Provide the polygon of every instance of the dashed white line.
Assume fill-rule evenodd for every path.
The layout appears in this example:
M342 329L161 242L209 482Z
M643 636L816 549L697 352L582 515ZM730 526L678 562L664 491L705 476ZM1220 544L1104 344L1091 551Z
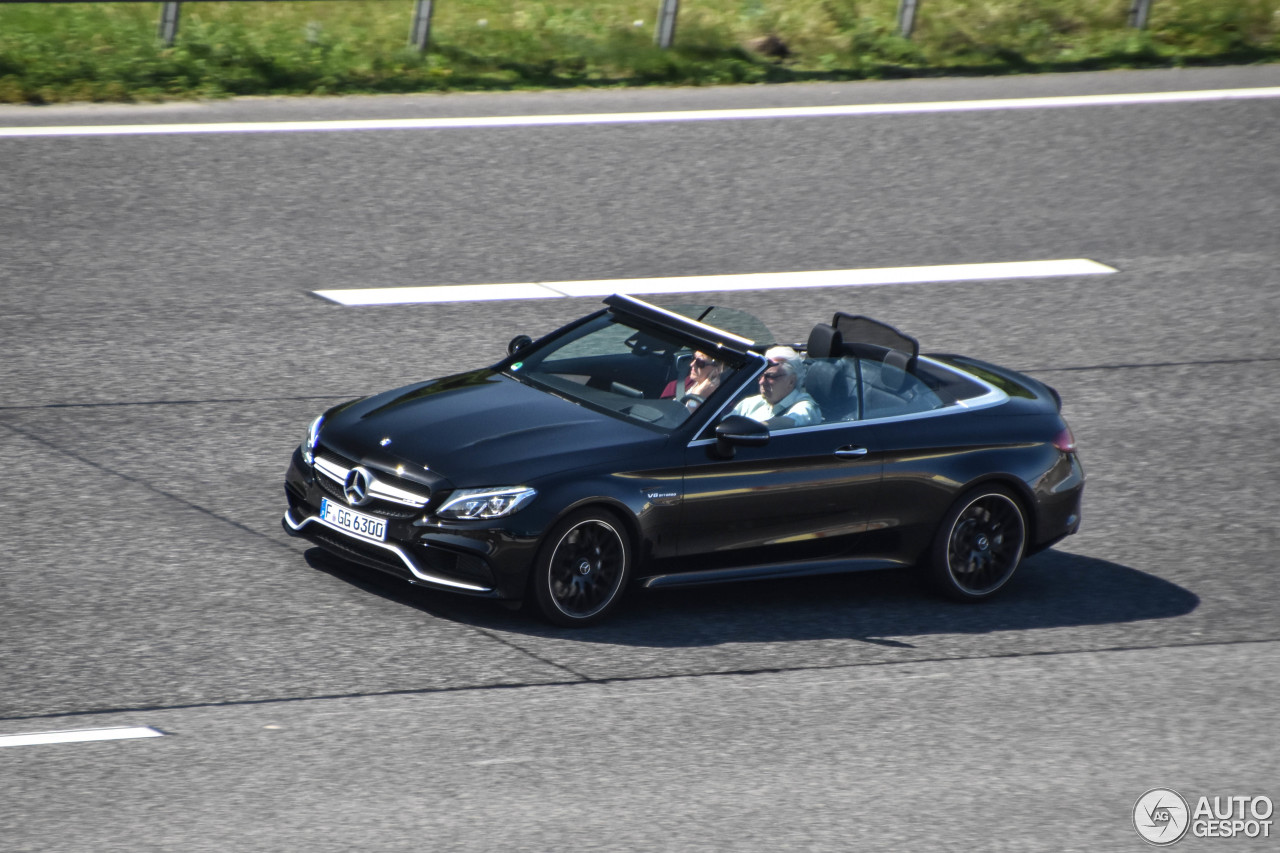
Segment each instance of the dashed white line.
M486 766L501 766L531 763L536 759L529 757L504 757L502 758L495 758L472 761L468 762L469 765L481 767Z
M574 114L266 122L248 122L0 127L0 138L188 134L216 134L467 129L744 120L813 118L1028 109L1044 109L1179 103L1280 97L1280 87L1247 88L974 100L735 109Z
M910 284L1109 274L1117 272L1115 268L1087 259L1050 260L864 269L829 270L721 275L541 282L317 290L312 293L326 300L346 306L362 306L608 296L615 293L640 294L660 294Z
M0 747L40 745L161 737L164 733L154 728L142 726L143 727L122 727L44 732L13 735L0 735Z

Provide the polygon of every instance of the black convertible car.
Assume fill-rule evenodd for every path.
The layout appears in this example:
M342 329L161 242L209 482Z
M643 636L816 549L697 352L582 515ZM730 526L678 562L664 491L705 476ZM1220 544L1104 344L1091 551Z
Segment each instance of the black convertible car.
M626 296L612 296L603 309L535 341L522 335L511 342L508 357L491 367L420 383L335 406L314 421L287 470L285 529L335 554L426 587L511 601L529 600L553 623L582 626L600 619L616 606L630 582L650 587L914 566L927 572L943 593L961 600L985 600L1008 582L1023 558L1078 530L1084 475L1055 390L1012 370L957 355L920 355L917 341L878 321L842 313L813 329L806 346L776 347L764 325L749 315L721 308L660 308Z

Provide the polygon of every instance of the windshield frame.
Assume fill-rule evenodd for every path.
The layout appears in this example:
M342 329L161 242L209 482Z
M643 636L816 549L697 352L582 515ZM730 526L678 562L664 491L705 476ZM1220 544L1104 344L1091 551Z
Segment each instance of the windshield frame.
M754 342L658 308L655 312L633 312L628 304L623 310L609 309L593 313L517 351L495 366L494 370L521 383L627 423L667 434L681 433L687 428L699 429L708 414L722 410L724 402L740 392L747 377L755 373L763 358L750 350ZM700 351L723 364L724 376L718 387L690 412L682 400L661 396L656 389L683 381L679 359ZM579 374L541 369L565 361L566 369L594 358L606 366L642 368L649 372L644 388L638 389L618 381L610 381L611 373ZM627 331L622 345L596 353L584 352L557 360L554 356L595 335L607 335L610 329ZM644 357L646 362L626 363L631 356ZM663 371L659 385L655 370Z

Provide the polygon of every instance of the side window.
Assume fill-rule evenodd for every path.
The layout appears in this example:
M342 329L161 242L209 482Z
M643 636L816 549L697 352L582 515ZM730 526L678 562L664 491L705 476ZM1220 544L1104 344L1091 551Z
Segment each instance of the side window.
M763 422L773 431L811 427L829 423L855 419L858 403L856 391L856 372L851 359L828 359L806 360L795 383L788 382L778 365L771 365L753 382L741 390L728 411Z
M823 423L858 420L859 416L858 377L856 359L846 358L813 359L808 362L804 382L804 389L813 399L821 411Z
M945 407L945 401L921 378L878 359L846 357L808 360L799 390L812 401L813 416L805 423L796 425L774 417L774 413L760 402L762 388L753 383L741 392L729 410L766 422L773 430L884 418L935 410Z
M934 410L944 407L943 401L923 380L897 367L877 360L860 359L862 382L862 419L883 418Z

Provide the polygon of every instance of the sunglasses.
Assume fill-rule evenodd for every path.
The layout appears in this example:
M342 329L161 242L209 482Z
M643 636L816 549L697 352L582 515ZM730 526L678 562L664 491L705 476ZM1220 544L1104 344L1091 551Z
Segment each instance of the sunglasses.
M713 360L696 357L691 362L692 367L706 367L713 364Z

